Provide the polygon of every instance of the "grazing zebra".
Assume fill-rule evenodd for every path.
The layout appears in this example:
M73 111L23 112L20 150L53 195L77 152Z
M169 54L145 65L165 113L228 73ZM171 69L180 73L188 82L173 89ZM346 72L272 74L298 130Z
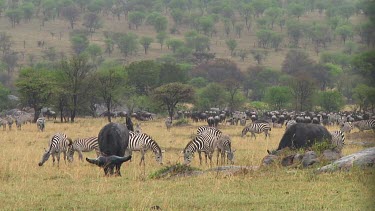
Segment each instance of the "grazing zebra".
M12 117L7 115L6 118L9 129L10 131L12 128L12 124L13 126L14 121Z
M345 123L340 123L340 131L344 132L344 133L348 132L346 133L350 133L353 128L353 126L351 122L343 122Z
M375 133L375 119L371 119L369 120L365 120L357 121L352 123L353 127L356 127L361 131L359 132L363 132L365 130L370 130L372 129Z
M68 138L66 134L62 133L57 133L51 138L49 146L49 151L45 150L45 152L43 155L41 160L38 165L41 166L48 160L51 154L52 154L53 162L53 166L55 161L55 156L57 156L57 161L59 166L60 157L60 153L62 152L64 156L64 162L66 159L66 152L69 146L73 144L72 140L69 138Z
M227 165L229 160L230 161L232 165L234 162L234 155L235 149L234 151L231 147L231 141L229 136L227 135L222 135L217 141L217 147L218 151L217 156L217 164L218 166L219 156L220 153L221 157L221 162L222 164L225 163L225 153L227 153Z
M265 137L265 138L270 137L269 131L271 131L271 128L268 123L251 123L242 130L242 134L241 137L244 137L248 131L249 132L251 133L251 137L254 137L256 140L256 136L255 133L258 134L263 133L264 131Z
M146 154L147 150L151 149L154 153L155 157L155 159L158 163L162 165L162 151L158 144L149 136L147 134L141 133L137 133L130 131L129 132L129 142L128 147L126 150L128 154L128 155L132 155L132 151L140 151L141 153L141 160L139 164L140 166L143 163L145 166L144 155Z
M39 131L43 132L45 127L45 118L43 117L41 117L37 119L36 123L37 125L37 129L38 127Z
M74 152L77 151L79 155L79 160L83 161L83 157L82 152L89 152L93 150L95 150L98 157L100 154L98 142L98 137L90 137L88 138L83 138L74 140L72 145L69 146L67 152L67 158L69 162L73 162L74 156Z
M17 129L21 130L22 124L24 124L26 120L25 119L25 118L21 116L17 116L15 120Z
M330 132L332 136L331 143L335 148L338 152L342 152L341 151L345 143L345 137L344 132L339 130L340 131L332 131Z
M142 133L142 129L140 125L140 123L136 123L134 131L136 133Z
M168 131L169 131L172 126L172 121L170 117L169 117L165 120L165 124Z
M220 138L222 134L222 132L218 129L217 128L204 125L205 126L199 126L197 130L197 135L201 135L200 134L208 132L211 133L217 137L215 138ZM198 152L199 158L201 158L201 152L200 150L196 151ZM208 154L206 153L205 154L205 158L207 164L207 158Z
M245 119L244 117L240 119L240 124L241 126L245 126L246 124L246 117Z
M208 156L210 160L210 164L212 164L212 156L217 146L216 147L217 141L217 137L213 134L209 132L205 132L197 136L191 141L187 144L183 151L184 155L184 164L189 164L195 151L205 152ZM200 164L202 164L202 159L203 158L199 157L200 161Z

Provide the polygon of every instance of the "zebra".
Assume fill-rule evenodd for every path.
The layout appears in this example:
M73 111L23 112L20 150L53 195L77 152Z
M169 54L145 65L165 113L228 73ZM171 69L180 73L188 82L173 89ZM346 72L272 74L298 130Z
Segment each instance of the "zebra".
M6 118L9 129L10 131L12 128L12 124L13 126L14 121L12 117L7 115Z
M147 134L141 133L137 133L130 131L129 132L129 142L127 150L126 148L127 155L132 155L132 151L140 151L141 153L141 160L139 164L140 166L143 163L145 166L144 155L146 154L147 150L151 149L154 153L156 162L157 162L161 165L163 165L162 158L162 151L158 144L149 136Z
M369 120L365 120L357 121L352 123L353 127L356 127L361 131L359 132L363 132L365 130L370 130L372 129L375 133L375 119L371 119Z
M43 117L41 117L37 119L36 123L37 125L37 129L38 127L39 131L43 132L45 127L45 118Z
M216 138L220 138L222 134L222 133L223 132L218 129L217 128L204 125L205 126L199 126L197 130L197 135L199 135L206 132L209 132L216 136ZM199 157L200 159L201 157L201 151L199 150L197 150ZM205 154L205 158L207 164L207 158L208 154L206 153Z
M345 136L343 131L337 130L339 131L332 131L330 132L332 136L331 143L335 148L338 152L342 152L341 151L345 143Z
M346 132L350 133L353 128L353 126L351 122L343 122L345 123L340 123L340 131L345 132L346 134Z
M249 132L251 133L251 137L254 137L256 140L256 136L255 133L259 134L264 132L265 136L265 138L270 137L269 131L271 131L271 128L268 123L252 123L242 129L242 133L241 137L244 137L248 131Z
M195 151L198 151L205 152L208 156L210 160L210 164L212 164L212 157L213 153L217 147L217 137L213 134L209 132L205 132L197 136L187 144L183 151L184 157L184 164L188 164L191 163L192 157ZM199 157L200 161L200 164L202 164L202 159L203 158Z
M240 120L240 124L241 126L245 126L246 124L246 118L244 117L243 116Z
M227 164L229 160L230 161L232 165L234 162L234 152L237 150L232 150L231 145L231 141L229 136L227 135L222 135L217 141L217 151L218 149L217 158L217 164L218 166L219 154L221 154L221 162L222 164L225 163L225 153L227 153Z
M169 117L165 120L165 124L168 131L170 131L170 129L172 126L172 121L170 117Z
M77 151L79 155L79 160L83 161L83 157L82 152L89 152L93 150L95 150L98 157L100 154L98 142L98 137L90 137L88 138L80 138L73 141L73 144L68 147L67 154L67 158L69 162L73 162L74 156L74 152Z
M140 125L140 123L136 123L134 131L136 133L142 133L142 129Z
M66 159L66 152L69 146L73 144L72 140L69 138L68 138L66 134L62 133L55 133L57 134L53 135L50 141L49 147L49 151L45 150L45 152L43 155L41 160L38 165L41 166L48 160L51 154L52 154L53 162L53 166L55 161L55 155L57 158L58 165L59 167L60 157L60 153L62 152L64 156L64 162Z
M16 124L16 126L20 131L23 123L24 124L26 120L23 116L18 116L18 118L17 116L15 120Z

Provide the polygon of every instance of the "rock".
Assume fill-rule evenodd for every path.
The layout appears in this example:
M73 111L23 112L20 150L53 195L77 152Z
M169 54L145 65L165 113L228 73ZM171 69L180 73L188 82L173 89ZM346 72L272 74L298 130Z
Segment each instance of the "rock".
M303 167L307 167L314 164L314 163L319 162L319 161L315 152L313 151L309 151L305 153L302 159L302 163Z
M373 148L368 148L366 149L350 155L345 156L328 165L325 166L318 169L317 170L318 173L325 172L331 172L342 169L347 170L354 166L363 167L374 167L375 159L375 147L371 147Z
M289 166L293 164L294 163L294 159L295 155L290 155L288 156L287 156L283 158L282 157L281 164L281 165L285 167L285 166Z
M338 152L331 150L325 150L322 154L322 159L328 161L334 161L340 158L341 156L342 155Z
M279 160L278 159L278 156L269 154L270 155L265 156L262 161L262 165L265 166L275 163L275 161Z

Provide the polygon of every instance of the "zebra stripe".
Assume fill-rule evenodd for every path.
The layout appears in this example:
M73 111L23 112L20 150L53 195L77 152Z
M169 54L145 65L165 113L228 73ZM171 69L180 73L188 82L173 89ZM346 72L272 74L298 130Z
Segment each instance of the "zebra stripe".
M69 138L68 138L66 134L62 133L56 133L51 139L50 141L49 150L44 153L40 162L39 161L39 166L41 166L48 160L50 155L52 154L53 162L53 166L55 161L55 156L57 156L58 166L59 164L61 151L64 155L64 162L66 159L66 152L69 146L72 145L72 140Z
M214 127L204 126L199 126L197 130L197 135L203 134L203 133L208 131L212 133L218 138L222 135L222 132L218 129Z
M250 132L252 137L256 138L256 135L254 134L259 134L264 132L265 136L265 138L270 137L269 131L271 131L271 128L268 123L251 123L251 124L245 127L242 131L242 137L246 135L247 132Z
M211 165L212 163L212 157L213 153L217 146L217 138L214 134L207 132L205 132L197 136L191 141L187 144L183 151L184 155L184 161L185 165L190 163L192 159L192 155L193 155L195 151L205 152L208 156L210 160ZM200 155L199 160L200 158L200 164L202 163L202 159Z
M93 150L95 150L98 157L100 154L98 142L98 137L90 137L88 138L83 138L74 140L73 144L68 147L67 154L67 158L69 162L73 162L74 156L74 152L77 151L79 155L79 160L83 161L83 157L82 152L89 152Z
M45 118L43 117L41 117L37 119L36 123L37 125L37 129L38 127L39 131L43 132L45 127Z
M217 143L217 147L218 151L217 156L217 164L218 166L218 162L219 154L221 154L221 162L222 164L225 163L225 153L227 153L227 164L229 160L230 161L232 165L233 163L235 150L232 150L231 145L231 141L229 136L227 135L223 135L218 139Z
M147 134L141 133L137 133L130 131L129 132L129 142L127 150L127 153L132 154L132 151L140 151L141 153L141 159L140 164L138 165L145 164L144 158L145 153L146 155L147 150L151 149L155 155L155 159L158 163L162 165L162 151L158 144L149 136Z
M343 132L339 130L340 131L332 131L330 132L332 136L331 143L335 148L336 149L337 149L340 153L345 143L345 137L344 132Z
M169 117L165 120L165 124L168 131L169 131L172 126L172 121L170 117Z
M353 128L353 126L351 122L343 122L345 123L341 123L340 126L340 131L345 132L346 134L346 132L350 133Z
M363 120L355 122L352 123L353 127L356 127L361 131L359 132L363 132L365 130L373 130L375 133L375 119L371 119L369 120Z

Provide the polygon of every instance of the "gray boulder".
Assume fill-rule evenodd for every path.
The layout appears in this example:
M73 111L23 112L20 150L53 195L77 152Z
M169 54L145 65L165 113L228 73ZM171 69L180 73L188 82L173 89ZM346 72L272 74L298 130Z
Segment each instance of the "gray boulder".
M354 166L361 167L374 167L375 159L375 147L371 147L373 148L368 148L366 149L350 155L345 156L338 160L337 160L331 164L325 166L318 169L317 171L318 173L325 172L331 172L342 169L347 170Z

